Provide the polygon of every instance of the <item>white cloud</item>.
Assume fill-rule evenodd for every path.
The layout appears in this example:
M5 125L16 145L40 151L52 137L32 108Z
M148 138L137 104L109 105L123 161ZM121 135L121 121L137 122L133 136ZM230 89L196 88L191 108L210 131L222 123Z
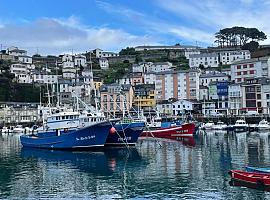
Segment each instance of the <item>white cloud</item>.
M107 50L119 50L128 46L147 44L151 43L155 40L148 35L140 36L133 35L120 29L113 29L105 27L100 28L96 27L89 27L83 24L81 24L79 19L73 16L69 17L71 18L65 19L42 18L32 22L25 23L20 25L4 24L0 29L0 41L7 46L16 46L28 49L31 53L35 53L38 47L40 53L47 54L54 54L66 52L72 50L76 52L82 51L82 52L91 50L98 47Z
M135 26L136 26L152 35L159 35L159 40L162 40L163 35L163 43L166 44L168 43L167 39L173 36L173 37L178 39L180 41L184 40L193 43L199 41L205 44L211 44L213 40L213 35L208 32L198 29L166 21L162 19L156 17L150 14L143 13L120 5L111 4L107 2L97 1L100 8L107 12L118 16L123 20L127 20ZM192 6L186 5L186 8L180 8L184 10L192 9ZM171 8L177 9L174 11L179 12L179 8L174 6L172 3ZM161 1L166 5L166 1Z
M193 0L189 1L181 0L159 0L158 5L163 9L186 21L190 21L190 24L195 24L199 27L201 27L201 31L211 33L214 29L217 33L217 31L222 28L235 26L254 27L264 32L269 36L267 40L262 43L270 43L270 26L268 26L270 17L269 8L270 10L270 5L268 0L259 0L255 1L251 0L237 0L219 1L207 0L201 1ZM201 39L200 37L197 39Z

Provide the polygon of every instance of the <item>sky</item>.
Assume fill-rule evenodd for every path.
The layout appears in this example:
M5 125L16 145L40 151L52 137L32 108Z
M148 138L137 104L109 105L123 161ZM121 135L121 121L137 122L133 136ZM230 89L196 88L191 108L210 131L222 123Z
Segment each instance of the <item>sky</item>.
M0 41L1 49L5 49L10 46L16 46L22 49L26 49L30 54L38 53L42 55L52 55L64 53L76 53L89 51L98 48L108 51L119 51L123 48L144 45L173 45L177 43L184 45L196 45L204 47L214 45L214 34L223 28L237 26L254 27L266 33L270 37L270 0L9 0L0 2ZM262 44L269 44L270 40L268 39Z

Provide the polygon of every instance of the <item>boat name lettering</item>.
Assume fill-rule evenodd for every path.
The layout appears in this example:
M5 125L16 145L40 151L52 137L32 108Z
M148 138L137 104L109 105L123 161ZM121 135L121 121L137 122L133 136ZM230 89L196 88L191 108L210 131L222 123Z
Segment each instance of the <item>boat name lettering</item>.
M123 138L118 138L118 141L127 141L131 140L131 137L127 137Z
M175 131L178 133L184 133L188 132L188 129L183 130Z
M77 141L90 140L96 137L94 136L96 135L93 135L84 137L77 138L76 136L76 139Z

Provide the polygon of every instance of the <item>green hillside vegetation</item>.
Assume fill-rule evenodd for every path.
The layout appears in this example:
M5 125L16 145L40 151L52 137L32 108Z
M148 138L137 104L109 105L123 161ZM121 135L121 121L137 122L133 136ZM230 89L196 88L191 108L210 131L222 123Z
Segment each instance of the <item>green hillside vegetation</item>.
M110 64L110 66L108 70L102 70L98 76L102 77L104 78L104 82L105 84L109 84L113 83L118 79L122 77L128 72L131 70L132 64L130 63L117 63L113 64Z
M40 100L40 91L44 94L45 89L43 86L41 87L37 85L29 84L24 84L16 83L14 80L15 77L14 74L10 73L9 69L10 67L11 61L1 60L0 61L0 69L2 73L0 75L0 101L7 102L39 102Z

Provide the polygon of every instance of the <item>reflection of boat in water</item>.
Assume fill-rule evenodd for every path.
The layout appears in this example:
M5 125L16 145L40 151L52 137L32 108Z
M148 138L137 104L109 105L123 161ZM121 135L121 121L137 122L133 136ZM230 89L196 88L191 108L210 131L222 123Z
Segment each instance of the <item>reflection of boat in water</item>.
M122 165L124 161L130 162L135 161L142 160L136 148L130 148L129 150L122 148L106 148L96 151L86 152L88 151L67 151L55 150L41 149L27 148L23 147L21 151L21 157L28 159L35 159L54 165L61 163L74 166L78 169L88 173L106 175L111 174L114 170Z
M254 189L265 191L270 191L270 187L269 186L265 186L253 184L246 182L232 179L232 180L229 181L229 183L231 186L240 187L245 187L249 188Z
M196 143L194 137L192 136L188 136L184 137L178 137L178 139L177 140L182 142L184 144L182 145L189 146L195 146Z

